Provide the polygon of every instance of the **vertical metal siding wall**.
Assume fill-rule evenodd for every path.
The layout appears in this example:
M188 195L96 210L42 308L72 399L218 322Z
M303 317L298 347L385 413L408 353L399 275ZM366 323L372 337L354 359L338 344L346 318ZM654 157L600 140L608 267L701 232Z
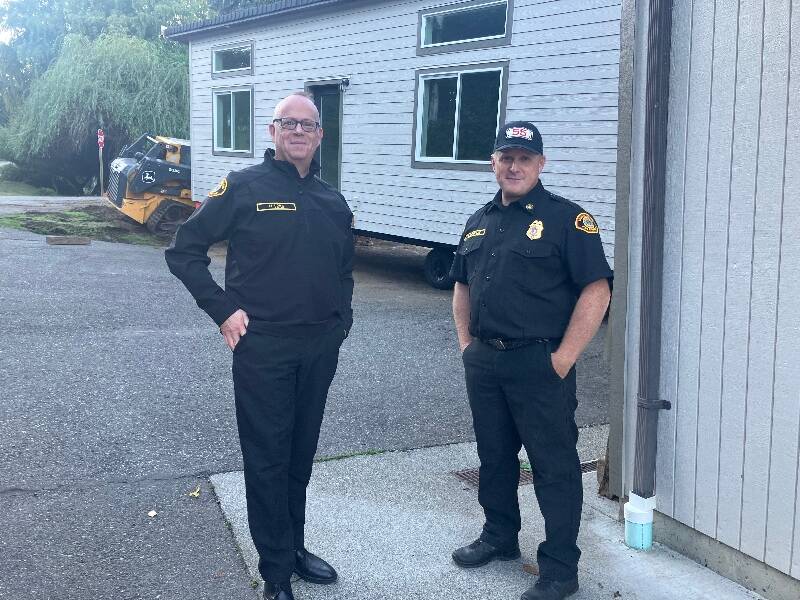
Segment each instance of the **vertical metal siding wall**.
M665 250L662 393L675 407L661 416L657 475L658 510L793 577L800 577L800 524L798 520L798 450L800 431L800 394L796 379L800 368L800 237L797 232L800 200L800 0L674 0Z
M496 188L490 172L410 168L416 69L511 59L506 117L532 119L541 126L549 161L543 179L555 191L578 202L594 213L601 225L607 254L613 258L620 0L515 0L512 45L416 57L418 10L451 3L447 0L392 1L343 5L327 12L309 11L309 18L277 19L252 29L234 28L211 39L194 41L191 46L193 175L195 196L203 197L227 171L258 161L269 140L265 131L275 102L289 91L303 88L304 82L342 76L351 79L343 99L342 190L353 207L359 228L442 242L456 243L468 215L485 203ZM234 84L254 85L256 158L246 160L211 155L211 89ZM210 78L211 46L250 40L255 41L254 75L221 79Z

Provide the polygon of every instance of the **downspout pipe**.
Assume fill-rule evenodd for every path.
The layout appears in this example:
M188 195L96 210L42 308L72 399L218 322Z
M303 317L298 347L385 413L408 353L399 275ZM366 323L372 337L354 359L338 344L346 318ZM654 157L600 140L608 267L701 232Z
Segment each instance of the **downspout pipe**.
M632 548L647 550L652 546L653 532L653 511L655 507L655 474L659 410L672 408L670 403L659 398L660 378L663 266L664 216L672 17L672 0L649 0L645 105L645 133L643 197L639 363L634 475L633 488L624 507L626 544Z

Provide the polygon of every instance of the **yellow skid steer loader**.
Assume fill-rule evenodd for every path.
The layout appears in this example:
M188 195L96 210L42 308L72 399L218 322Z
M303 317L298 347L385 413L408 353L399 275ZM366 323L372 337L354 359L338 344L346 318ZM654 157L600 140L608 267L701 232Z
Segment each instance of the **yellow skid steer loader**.
M191 198L191 153L189 140L144 134L133 143L123 148L119 156L111 164L107 191L105 195L108 201L123 213L138 222L144 224L151 233L158 235L172 234L183 221L193 212L195 205Z

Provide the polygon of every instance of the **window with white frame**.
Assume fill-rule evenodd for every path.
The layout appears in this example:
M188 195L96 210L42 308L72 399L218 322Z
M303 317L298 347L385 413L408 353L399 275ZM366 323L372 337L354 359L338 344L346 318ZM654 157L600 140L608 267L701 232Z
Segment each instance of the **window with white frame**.
M487 67L463 67L453 71L438 70L427 74L423 72L418 73L418 88L416 121L415 162L486 163L491 155L501 115L505 67L501 65Z
M219 90L213 92L213 144L215 152L252 153L252 121L253 117L252 106L252 89L248 88Z
M221 74L231 75L232 74L248 74L252 73L252 45L248 44L242 46L222 48L212 50L212 73L216 75Z
M482 46L499 44L508 38L509 8L509 0L487 0L468 2L445 8L429 9L421 13L419 43L420 49L440 48L456 44L484 42Z

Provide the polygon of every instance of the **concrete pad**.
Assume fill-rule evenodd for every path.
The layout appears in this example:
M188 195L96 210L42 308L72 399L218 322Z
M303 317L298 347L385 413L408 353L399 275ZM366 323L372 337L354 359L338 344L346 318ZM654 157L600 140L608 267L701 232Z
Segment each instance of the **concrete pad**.
M331 562L339 570L340 580L333 586L317 586L298 580L293 585L298 599L384 600L388 598L423 598L473 600L489 598L516 598L536 580L522 569L523 564L535 561L536 546L543 536L543 522L537 506L532 485L520 487L520 502L523 513L523 529L520 538L523 560L493 563L476 571L457 568L449 558L453 549L476 539L483 522L476 489L456 478L451 472L478 466L474 442L431 448L369 456L359 456L316 464L308 494L306 537L308 548ZM651 552L636 552L623 545L624 526L611 516L618 514L618 504L596 496L595 473L584 475L586 500L579 543L583 551L580 572L581 589L574 599L646 598L650 600L693 599L751 599L760 597L690 560L657 544ZM213 475L211 480L253 578L257 578L257 556L247 529L243 478L240 472Z

